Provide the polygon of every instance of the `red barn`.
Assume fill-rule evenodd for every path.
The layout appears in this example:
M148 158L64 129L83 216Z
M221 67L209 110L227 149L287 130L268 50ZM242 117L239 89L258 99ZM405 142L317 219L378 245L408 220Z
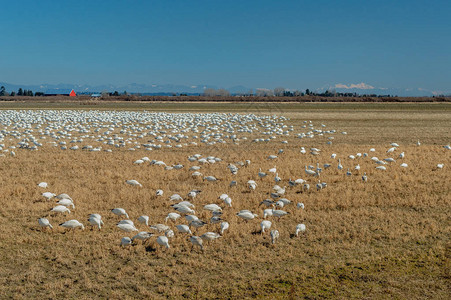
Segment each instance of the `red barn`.
M69 95L69 96L74 97L76 96L76 94L74 90L72 89Z

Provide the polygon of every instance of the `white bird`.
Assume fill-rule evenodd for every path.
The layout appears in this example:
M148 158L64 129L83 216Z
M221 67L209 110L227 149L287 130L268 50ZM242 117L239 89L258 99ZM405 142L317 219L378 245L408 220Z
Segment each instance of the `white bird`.
M276 166L273 166L275 167L268 170L268 171L272 173L276 173L277 171Z
M199 218L197 216L193 215L186 215L185 218L188 222L189 223L190 223L195 220L199 220Z
M44 227L48 227L52 229L53 229L53 226L52 226L47 218L42 218L38 219L38 222L41 227L46 228Z
M189 226L194 226L192 227L198 228L202 227L207 224L207 223L201 220L197 219L198 220L194 220L189 223Z
M204 180L206 180L210 182L213 182L218 180L213 176L206 176L205 175Z
M103 225L103 221L99 218L95 216L90 216L88 220L91 226L96 226L100 229L99 230L101 229L101 225Z
M300 209L304 209L305 207L304 203L297 203L297 207Z
M200 237L196 236L191 236L189 239L191 243L195 246L199 246L203 252L203 241Z
M231 187L238 185L236 184L238 183L234 180L232 180L229 185Z
M159 189L157 190L156 191L156 196L162 196L164 192L162 191L164 190Z
M133 225L131 224L117 224L117 227L122 230L126 232L140 231Z
M126 183L133 186L138 186L142 187L142 183L141 185L138 181L134 180L127 180Z
M156 241L157 241L158 244L165 247L167 249L171 248L170 247L168 242L168 238L165 236L159 236Z
M265 220L267 216L273 216L273 209L271 208L267 209L265 209L263 213L263 217Z
M451 146L449 144L442 147L446 148L444 149L451 150Z
M132 240L132 241L136 239L141 240L146 240L153 236L153 234L149 232L140 232L130 239Z
M443 163L439 163L438 165L437 163L437 168L439 169L443 169L444 165Z
M75 209L75 207L73 201L69 199L62 199L58 201L57 204L62 205L68 207L72 206L73 209Z
M228 230L229 226L229 223L225 221L221 223L220 228L220 232L222 236L225 230Z
M228 197L230 197L226 194L221 194L218 198L218 199L223 200L224 200Z
M376 169L382 170L386 170L386 167L384 166L377 166Z
M347 176L351 176L352 174L349 169L348 167L346 174Z
M126 213L125 209L121 208L115 208L111 210L113 213L119 216L124 215L128 218L129 218L128 214Z
M318 174L314 171L306 168L308 167L306 165L305 168L305 172L307 175L311 175L314 176Z
M390 145L393 147L398 147L400 146L396 143L391 143Z
M134 222L130 220L122 220L118 222L117 225L122 224L126 224L133 225L134 227Z
M296 226L296 230L295 235L298 236L300 232L304 232L306 231L306 227L305 224L299 224Z
M101 220L102 218L100 214L94 213L95 214L91 214L90 213L89 218L97 218ZM102 224L103 226L103 221Z
M171 195L169 199L172 201L180 201L184 199L178 194L174 194L172 195Z
M205 205L204 208L206 210L213 211L211 212L218 211L222 211L222 208L215 204L207 204L209 205Z
M66 228L74 229L78 227L81 227L82 230L84 230L84 225L77 220L70 220L60 224L58 225Z
M49 200L54 197L56 196L56 194L49 192L45 192L41 195L46 198L48 199L46 200Z
M338 154L333 153L331 156L332 159L335 159L337 155Z
M405 157L405 153L403 151L401 154L400 152L399 158L401 159Z
M218 233L210 232L206 232L199 237L203 239L203 240L210 241L214 240L220 237L221 237Z
M145 215L141 216L138 218L138 220L141 224L142 223L143 223L148 226L149 217Z
M250 180L247 182L249 189L255 190L257 186L257 184L254 180Z
M267 228L268 231L270 229L272 224L271 221L265 220L263 220L260 224L261 230L261 234L263 234Z
M193 199L199 194L200 194L201 190L192 190L186 195L189 197Z
M45 182L41 182L37 185L42 188L47 188L48 184Z
M120 245L123 246L127 246L132 244L132 240L128 237L123 237L121 240L121 241Z
M342 163L341 165L341 161L339 158L338 163L338 170L342 170L343 168Z
M169 221L167 220L170 219L175 222L179 217L180 219L180 214L174 212L170 212L172 213L169 213L165 219L165 222Z
M356 165L354 169L356 170L360 170L360 165L358 165L360 164Z
M387 153L391 153L395 151L396 149L396 147L393 147L389 149L388 148Z
M232 207L232 199L229 197L228 197L223 200L225 204L229 207Z
M178 232L183 233L187 233L192 234L192 233L188 225L182 224L180 225L176 225L176 227L178 231Z
M63 199L67 199L72 200L72 198L68 195L68 194L64 193L60 194L54 197L60 200Z
M239 211L241 212L237 213L237 216L247 221L250 220L251 220L258 216L258 215L255 214L249 211L245 210L246 211Z
M300 178L295 180L295 184L301 184L305 183L305 180L304 180Z
M170 227L164 224L156 224L149 227L152 228L150 229L157 230L159 232L164 232L170 229Z
M281 210L276 210L272 209L272 216L274 216L279 218L288 214L289 214L288 212Z
M362 177L362 180L363 182L367 182L367 176L365 171Z
M284 206L287 205L291 204L291 201L285 198L280 198L278 202L279 202L279 201L283 203Z
M400 166L404 168L407 168L408 166L408 164L406 163L402 163Z
M70 213L70 210L66 207L62 205L59 205L53 208L52 209L51 211L59 213L63 213L67 212Z
M417 142L417 146L420 146L421 144L419 140Z
M259 173L258 171L258 176L262 179L268 175L266 173L261 171L261 167Z
M272 244L275 244L276 241L279 237L279 231L277 230L273 230L270 232Z
M277 183L283 180L279 177L278 173L276 173L276 176L274 178L275 182Z
M195 214L195 211L187 206L183 205L181 205L175 208L179 213L188 214Z

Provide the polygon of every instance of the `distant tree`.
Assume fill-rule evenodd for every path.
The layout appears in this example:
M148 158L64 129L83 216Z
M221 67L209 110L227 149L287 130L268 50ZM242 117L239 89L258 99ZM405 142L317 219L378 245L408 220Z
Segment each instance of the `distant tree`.
M209 97L220 96L225 97L230 96L230 92L228 90L222 89L214 90L216 89L209 88L204 90L203 95Z
M10 96L15 96L16 94L13 90L10 94Z
M285 88L283 87L276 87L274 90L274 95L279 97L284 96L285 90Z
M253 96L254 94L253 89L250 89L248 92L248 96Z
M303 93L301 91L297 90L296 89L293 93L293 95L297 97L302 96L303 96Z
M44 96L44 93L42 92L35 92L35 94L33 95L38 96Z
M119 95L118 91L113 91L115 92L111 95L114 96L119 96Z
M33 94L32 90L27 90L27 93L24 95L29 96L33 96Z
M307 88L305 94L308 95L310 95L310 90L308 89Z
M274 94L273 90L267 89L257 89L256 92L256 96L261 97L273 96Z
M6 90L4 86L1 86L0 89L0 96L5 96L6 94Z
M123 95L127 95L127 91L125 90L124 89Z
M203 95L209 97L210 97L216 96L216 90L211 88L208 88L204 90Z
M218 89L217 91L217 95L220 96L225 97L230 96L230 92L228 90L222 89Z
M23 89L21 88L19 88L17 95L20 96L24 95L23 94Z

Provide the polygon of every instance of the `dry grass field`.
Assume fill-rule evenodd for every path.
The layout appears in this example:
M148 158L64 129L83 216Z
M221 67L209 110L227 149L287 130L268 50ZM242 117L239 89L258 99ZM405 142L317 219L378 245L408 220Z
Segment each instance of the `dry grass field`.
M447 299L451 293L451 151L443 147L451 142L451 104L244 104L231 107L224 104L156 105L132 106L128 109L206 112L212 111L282 115L290 118L283 124L295 126L293 132L266 143L252 143L252 135L237 144L203 145L147 151L142 148L134 151L125 148L113 149L113 153L63 150L45 144L39 151L15 149L16 155L0 157L1 180L0 185L0 298L77 299L107 298L111 299L210 298L319 299L327 298L394 299ZM168 197L176 192L185 198L191 189L203 190L193 201L198 218L208 221L212 215L201 207L213 202L223 207L223 218L231 225L221 238L205 244L205 250L193 249L187 234L178 234L172 221L167 222L177 234L169 240L171 247L167 250L157 244L155 238L126 247L120 247L121 237L135 235L118 230L116 224L121 218L109 212L114 207L124 207L140 231L152 231L136 221L141 214L149 215L151 224L163 223L167 213L173 211ZM280 238L273 246L269 233L259 234L264 206L259 205L273 190L274 174L261 179L257 175L260 168L266 172L275 165L282 180L278 185L287 186L285 197L293 202L283 208L290 214L279 219L271 217L272 227L280 232ZM48 212L57 202L40 196L45 191L70 194L76 206L69 215L53 215ZM210 182L192 177L188 167L199 164L186 159L195 153L222 158L220 163L201 165L200 173L215 176L220 181ZM332 145L326 145L328 135L299 139L295 134L308 131L301 127L304 120L311 120L315 128L336 129ZM319 179L304 174L304 166L331 163L319 178L329 186L319 191L314 188ZM132 163L143 156L163 161L169 165L180 163L185 166L180 170L165 170L160 166ZM71 232L57 225L74 218L84 223L87 229ZM105 224L101 230L90 228L87 220L89 213L100 213ZM377 170L371 156L396 158L396 162L387 164L387 171ZM227 168L227 164L250 159L250 166L240 168L237 175L232 175ZM235 216L242 209L249 209L260 216L247 222ZM310 190L287 185L289 179L303 178L310 183ZM54 226L54 230L40 229L37 219L46 216ZM196 231L198 235L208 231L218 232L219 224L208 224ZM228 209L218 197L224 192L232 198L232 207ZM298 237L294 236L297 223L305 223L307 230ZM348 155L368 152L370 157L351 160ZM385 153L393 141L401 145L393 154ZM251 178L259 184L255 191L249 190L246 183ZM144 187L125 185L127 179L137 179ZM267 160L269 155L278 153L279 148L285 151L274 160ZM322 150L318 156L309 154L311 146ZM7 146L19 142L8 137L2 142ZM41 180L50 184L46 190L37 186ZM165 190L162 197L154 196L157 189ZM336 169L340 157L345 170ZM305 210L296 208L298 201L305 204ZM238 186L229 187L230 180L237 180ZM363 171L368 175L368 182L362 182ZM301 145L307 149L307 154L300 154ZM405 159L397 159L400 152L405 152ZM444 163L444 169L437 169L437 163ZM175 224L188 223L182 217ZM402 162L409 164L407 168L399 167ZM345 175L348 167L352 172L351 176ZM336 160L330 157L332 153L338 154ZM361 171L353 170L358 163ZM93 109L113 109L98 106Z

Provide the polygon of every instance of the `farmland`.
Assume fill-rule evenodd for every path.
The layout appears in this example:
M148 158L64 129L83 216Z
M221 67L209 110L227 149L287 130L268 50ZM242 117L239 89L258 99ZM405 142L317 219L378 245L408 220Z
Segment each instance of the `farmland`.
M5 298L182 298L414 298L446 298L450 292L451 220L450 171L451 151L443 147L451 142L451 105L447 103L238 103L87 103L1 102L0 106L3 152L1 158L0 209L0 297ZM190 132L186 141L166 143L170 129L164 129L166 135L160 141L136 128L155 124L147 121L133 123L91 120L81 125L90 132L82 132L70 115L93 110L103 116L114 110L120 113L149 114L153 112L190 113L224 113L221 125L233 123L230 116L249 114L261 118L248 121L260 129L242 133L234 140L224 138L225 143L203 143ZM212 214L202 208L205 204L216 203L222 207L222 218L231 225L219 239L204 243L204 251L194 248L188 239L189 235L177 233L174 224L187 224L183 217L167 223L176 234L169 239L170 249L156 244L155 237L161 235L136 221L139 216L148 215L150 224L164 223L166 215L173 211L169 197L176 193L195 204L197 217L209 223L195 231L196 235L219 231L219 225L208 222ZM280 231L280 238L272 245L269 232L261 235L260 228L265 206L259 204L273 192L275 174L267 171L274 166L281 181L276 184L286 188L284 196L293 203L280 208L290 213L279 219L271 216L272 230ZM124 208L140 231L150 231L156 236L126 247L120 246L121 238L135 234L118 230L116 223L122 219L109 211L117 207ZM66 124L76 129L56 140L38 131L48 125L48 119L68 113ZM42 197L42 192L69 193L75 205L70 214L54 214L49 211L57 202ZM19 121L5 122L11 112L24 112L28 116L40 116L43 123L39 129L33 123L28 129ZM112 147L96 139L107 130L131 142L121 147ZM40 139L39 151L11 148L30 134ZM132 163L143 157L165 162L167 166L182 164L184 168L167 170L162 166ZM85 225L85 230L67 230L57 225L71 219L77 219ZM261 135L266 130L260 124L290 128L289 134ZM87 217L92 213L100 213L105 225L99 230L88 225ZM201 164L187 160L195 154L220 158L218 162ZM212 182L193 176L189 168L199 164L202 176L213 176L219 180ZM372 156L382 159L392 157L396 162L387 163L385 171L377 169ZM320 176L306 175L304 167L318 164L323 168ZM235 215L246 208L259 216L246 222ZM54 229L40 228L37 219L47 217ZM228 207L217 197L224 193L232 198L232 207ZM288 180L305 179L311 189L301 185L291 186ZM306 231L297 237L293 234L298 223L306 224ZM186 196L193 188L203 191L192 200ZM88 144L101 149L98 153L81 149ZM311 138L298 136L313 129L319 130ZM143 187L126 185L128 179L136 179ZM229 164L238 165L236 176L227 169ZM258 183L255 191L248 188L249 179ZM387 153L391 143L399 143L393 153ZM58 109L59 113L47 117L48 109ZM316 189L318 181L328 183L326 188ZM36 186L41 181L49 183L47 189ZM148 143L161 144L161 148L143 146ZM156 189L164 190L164 196L155 196ZM260 170L269 174L261 179L257 174ZM62 150L61 140L67 142L67 150ZM304 203L305 209L297 208L296 203ZM320 148L316 154L311 154L311 148ZM93 130L101 125L107 125L98 132ZM369 155L350 159L358 153ZM236 163L251 160L247 166ZM237 181L237 186L230 187L231 180ZM344 169L337 169L339 158ZM51 128L55 134L63 128ZM369 180L361 181L365 172ZM69 150L76 144L80 149ZM273 136L277 138L257 142Z

